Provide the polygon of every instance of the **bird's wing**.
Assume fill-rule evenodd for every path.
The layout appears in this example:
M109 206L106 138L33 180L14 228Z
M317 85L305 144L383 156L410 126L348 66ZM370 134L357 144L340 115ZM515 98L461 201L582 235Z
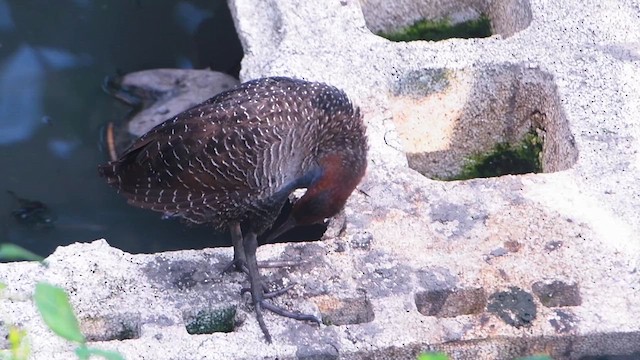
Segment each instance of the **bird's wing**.
M243 208L238 202L269 198L271 192L278 191L282 184L293 179L283 178L278 170L286 167L282 153L293 150L283 148L283 137L286 137L288 114L299 112L295 101L286 90L297 83L287 79L271 79L265 82L249 82L214 97L157 126L132 144L121 158L100 167L100 174L124 195L132 205L169 213L184 213L189 209L215 208L225 212L224 207ZM289 148L295 144L288 142Z
M108 183L117 188L133 205L169 213L200 205L225 203L230 199L245 199L257 184L253 174L259 164L258 157L264 150L264 145L256 141L262 129L236 125L232 110L215 104L203 103L159 125L132 144L130 148L117 160L99 167L100 174L107 179Z

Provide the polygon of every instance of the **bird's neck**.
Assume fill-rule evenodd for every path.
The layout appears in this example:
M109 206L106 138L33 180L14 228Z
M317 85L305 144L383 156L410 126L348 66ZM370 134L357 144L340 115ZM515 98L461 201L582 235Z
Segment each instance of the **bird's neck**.
M322 157L318 162L322 170L320 175L307 189L306 193L294 206L292 214L295 218L297 225L311 224L319 222L338 213L345 204L348 198L364 175L366 167L361 161L351 162L345 155L339 154L329 154Z

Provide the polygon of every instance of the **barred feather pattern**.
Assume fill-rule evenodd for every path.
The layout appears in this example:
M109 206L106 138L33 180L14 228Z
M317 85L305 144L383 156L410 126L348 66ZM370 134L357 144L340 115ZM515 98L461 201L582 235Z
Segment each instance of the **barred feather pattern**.
M259 234L272 225L291 191L310 185L322 170L318 162L324 155L339 153L345 167L364 172L366 165L366 140L365 129L358 109L353 106L344 92L330 85L281 77L254 80L222 93L158 125L131 145L119 159L100 166L99 173L126 198L131 205L160 212L166 215L180 217L195 223L210 223L218 228L226 228L231 222L240 222Z

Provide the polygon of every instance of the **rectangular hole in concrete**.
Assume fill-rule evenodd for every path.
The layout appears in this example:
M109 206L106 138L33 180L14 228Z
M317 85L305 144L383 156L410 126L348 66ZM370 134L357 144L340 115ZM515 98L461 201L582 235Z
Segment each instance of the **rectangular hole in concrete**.
M368 323L374 320L375 316L374 310L372 304L368 298L364 297L341 299L328 296L320 296L313 299L319 308L322 314L322 320L325 325L344 325Z
M454 179L472 158L489 151L499 144L518 144L528 134L535 132L542 141L542 150L539 157L542 172L548 173L568 169L576 162L578 153L557 92L553 76L537 68L526 67L521 65L506 64L494 66L459 69L430 69L414 70L398 76L391 98L391 108L398 135L407 155L409 166L426 176L435 179Z
M183 314L183 319L188 333L192 335L197 334L210 334L218 332L223 332L228 333L234 331L236 326L236 306L230 306L213 309L211 308L185 311Z
M140 328L141 322L139 314L118 314L120 315L110 316L85 318L80 320L80 326L83 333L88 341L106 341L119 340L138 339L140 336Z
M367 27L374 33L394 33L406 28L422 20L426 20L435 22L446 21L453 25L480 19L484 16L488 18L491 24L491 32L506 38L528 27L532 20L532 15L529 0L500 0L496 1L486 0L446 0L442 1L420 0L398 0L394 1L378 0L359 0Z

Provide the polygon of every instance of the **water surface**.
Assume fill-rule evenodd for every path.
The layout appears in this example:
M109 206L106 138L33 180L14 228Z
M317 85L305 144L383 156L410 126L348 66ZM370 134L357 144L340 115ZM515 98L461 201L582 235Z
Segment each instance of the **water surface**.
M11 241L46 257L58 246L104 238L113 246L134 253L228 245L227 236L216 233L206 226L186 226L176 220L162 220L158 213L131 207L97 176L97 165L108 159L101 146L101 133L106 123L123 119L129 110L101 91L101 83L106 76L153 68L212 68L237 76L242 52L224 1L203 0L183 1L156 0L120 1L92 1L0 0L0 243ZM36 226L18 221L12 213L20 208L20 203L6 191L13 191L18 197L43 203L55 219L54 226Z

